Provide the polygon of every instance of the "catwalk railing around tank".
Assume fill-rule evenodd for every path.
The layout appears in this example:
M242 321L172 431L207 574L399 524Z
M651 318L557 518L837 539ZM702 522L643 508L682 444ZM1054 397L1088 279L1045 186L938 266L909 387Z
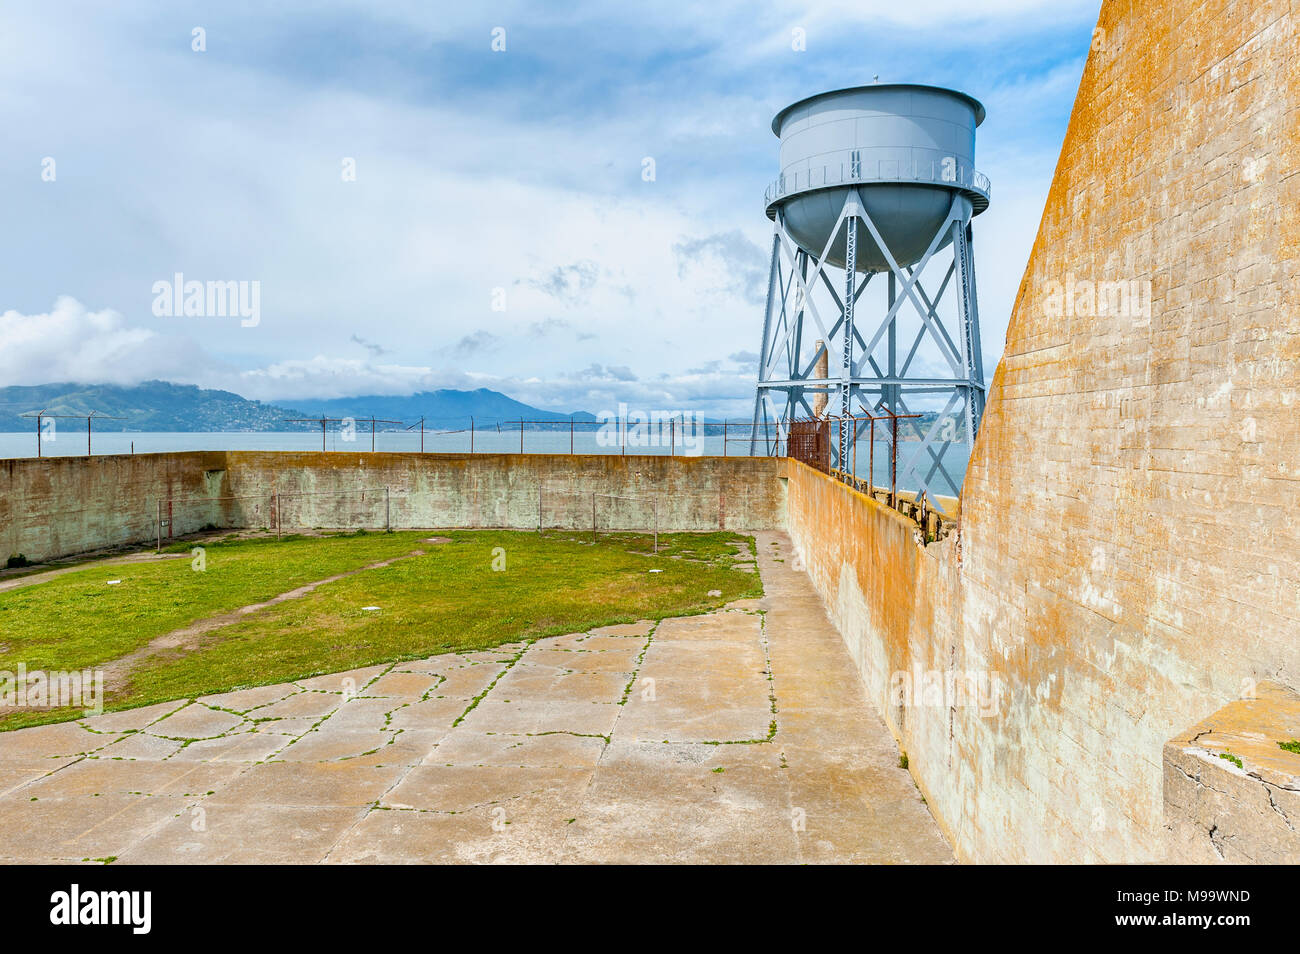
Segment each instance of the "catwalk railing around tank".
M922 183L968 190L982 196L986 205L991 193L991 181L988 176L950 156L931 160L873 159L855 160L846 155L846 160L784 173L765 189L764 200L765 207L787 196L815 189L847 185L882 183Z

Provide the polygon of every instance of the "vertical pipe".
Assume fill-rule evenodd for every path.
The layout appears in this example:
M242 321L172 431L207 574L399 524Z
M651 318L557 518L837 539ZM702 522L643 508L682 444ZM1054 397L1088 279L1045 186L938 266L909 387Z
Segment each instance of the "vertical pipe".
M280 495L277 490L273 495L277 540L281 539L282 530L281 500Z
M592 501L592 535L593 543L595 543L597 534L596 525L596 495L594 492L591 497Z
M161 552L161 525L162 503L160 497L157 501L157 512L156 523L157 537L156 552Z
M538 517L538 533L541 534L543 529L543 486L539 480L539 494Z
M658 499L656 496L653 500L654 520L654 553L657 554L658 522Z
M819 379L826 379L828 375L828 351L825 340L817 339L815 343L816 356L814 366L813 377ZM829 392L823 386L821 390L814 392L812 408L814 417L822 418L825 414L829 399Z
M386 485L385 490L385 506L386 510L385 525L385 532L391 532L391 510L390 491L389 486Z

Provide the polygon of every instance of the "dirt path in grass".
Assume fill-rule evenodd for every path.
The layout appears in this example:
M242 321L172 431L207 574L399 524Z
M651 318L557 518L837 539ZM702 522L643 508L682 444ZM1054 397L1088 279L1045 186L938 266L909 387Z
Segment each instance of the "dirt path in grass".
M95 567L144 563L162 560L191 559L191 555L187 552L162 554L150 553L141 553L84 562L0 580L0 593L42 583L66 574Z
M238 622L252 615L290 600L301 598L323 585L423 555L428 551L417 549L406 554L390 558L304 584L263 601L205 618L153 638L145 646L93 668L103 671L107 697L109 687L124 687L134 669L153 657L169 654L178 654L199 649L213 632ZM9 707L8 712L28 711L33 707ZM435 543L444 542L444 538L431 538L426 542Z

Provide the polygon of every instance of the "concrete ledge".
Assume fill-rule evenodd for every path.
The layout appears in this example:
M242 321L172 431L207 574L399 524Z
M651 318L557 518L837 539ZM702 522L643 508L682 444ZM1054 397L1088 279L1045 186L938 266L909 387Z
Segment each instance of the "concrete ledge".
M1261 683L1254 698L1234 701L1165 744L1163 781L1168 861L1178 863L1243 863L1300 864L1300 755L1281 749L1277 743L1300 739L1300 693L1275 683Z

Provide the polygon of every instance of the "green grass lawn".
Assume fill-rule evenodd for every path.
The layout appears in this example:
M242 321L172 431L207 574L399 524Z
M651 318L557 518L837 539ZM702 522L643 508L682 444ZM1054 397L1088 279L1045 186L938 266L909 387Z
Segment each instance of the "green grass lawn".
M0 595L0 670L66 670L102 667L177 628L272 597L306 583L423 549L423 554L323 585L305 596L270 607L208 634L196 650L150 657L106 690L106 709L118 709L451 651L483 649L506 642L584 630L612 623L703 612L741 597L761 595L758 575L735 570L736 561L752 562L752 539L731 533L660 534L660 553L652 554L649 534L602 534L594 545L588 535L567 532L447 531L448 544L423 543L430 531L301 538L228 540L206 544L206 571L195 572L189 559L87 568ZM79 717L80 711L0 712L0 729Z

